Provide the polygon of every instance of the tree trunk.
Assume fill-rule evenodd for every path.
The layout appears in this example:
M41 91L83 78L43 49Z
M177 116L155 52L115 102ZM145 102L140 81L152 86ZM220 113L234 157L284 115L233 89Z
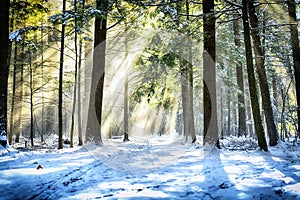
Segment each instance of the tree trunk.
M238 137L247 135L246 126L246 115L245 106L244 87L243 67L243 66L241 62L240 60L236 65L236 69L237 83L239 89L238 96ZM239 17L238 13L234 13L233 16L235 20L233 22L233 29L235 38L234 41L237 49L239 52L240 46L241 48L240 34L239 22L237 18Z
M231 104L231 100L230 98L232 94L231 93L231 88L230 90L229 86L226 87L228 87L227 91L228 89L227 96L227 135L229 136L233 135L231 133L231 111L232 109Z
M225 137L224 132L224 109L222 109L226 106L223 106L223 100L224 102L223 95L223 89L224 88L220 87L220 92L219 90L220 94L220 103L221 107L220 112L220 120L221 120L220 122L221 126L220 126L221 128L220 139L224 139L224 135Z
M189 102L188 106L189 106L189 128L189 132L191 136L192 140L192 143L196 142L196 136L194 120L194 105L193 100L194 102L193 88L194 84L193 83L193 73L192 54L192 46L190 45L188 45L188 55L189 59L187 69L188 88ZM189 0L186 0L186 7L187 21L189 21ZM188 43L190 44L191 42L189 38L188 39Z
M128 117L129 110L128 101L128 79L127 74L125 78L124 93L124 138L123 140L124 142L129 141L129 129L128 120L129 122Z
M42 98L42 105L41 122L41 142L42 144L46 141L44 141L45 128L44 129L45 125L44 121L45 105L44 88L44 44L44 36L42 28L40 32L41 34L41 74L42 72L41 77ZM42 26L44 22L42 20L41 24Z
M124 90L124 136L123 140L124 142L129 141L129 115L129 110L128 91L128 71L126 71L125 77ZM125 41L125 58L124 56L125 63L128 56L129 49L128 48L128 33L127 35L128 28L126 23L125 25L125 36L126 34ZM126 70L128 70L130 69L126 66Z
M251 103L253 117L254 119L255 130L257 135L259 147L263 150L268 151L268 149L267 145L260 115L260 112L258 100L258 96L254 71L253 62L252 50L251 46L250 31L248 13L248 5L247 0L242 1L243 5L242 10L243 17L244 35L244 39L246 54L246 58L247 68L249 87Z
M63 147L63 118L62 109L63 99L62 101L63 95L63 73L64 55L64 46L65 28L65 24L66 23L62 22L61 39L60 58L59 78L59 90L58 115L58 120L59 136L59 140L58 149L62 149ZM63 14L65 14L66 6L66 0L63 0Z
M34 147L34 110L33 93L33 76L32 61L32 57L31 50L29 50L29 68L30 88L30 133L31 147Z
M296 17L296 4L295 0L289 0L287 1L288 5L288 9L290 22L290 32L291 38L292 52L293 58L294 72L296 89L297 105L298 126L298 137L300 137L300 51L299 42L298 29L298 25Z
M82 55L82 50L83 42L81 38L80 37L79 46L79 56L78 61L79 59L78 66L78 70L77 81L78 85L77 90L78 88L77 95L77 112L78 120L77 118L78 128L78 145L81 146L83 145L82 127L82 117L81 119L82 114L81 107L81 73Z
M80 37L79 42L79 49L78 66L77 83L78 85L77 90L78 88L77 95L77 112L78 120L77 118L78 128L78 145L81 146L83 145L82 125L82 117L81 100L81 73L82 59L82 55L83 41L82 37ZM82 3L81 11L83 15L84 14L85 0L84 0L80 3ZM85 62L87 62L86 60Z
M187 67L180 63L180 67L181 85L181 93L182 105L183 113L182 111L183 127L183 134L185 137L187 142L189 129L188 111L189 101L188 88L187 71Z
M11 146L12 142L12 141L15 130L14 127L14 119L15 109L16 91L16 86L17 68L17 59L18 47L17 42L15 42L14 49L14 56L13 71L13 75L12 96L11 104L10 119L10 126L9 137L8 141Z
M216 145L220 149L219 141L218 130L217 116L216 87L216 69L215 60L216 56L215 43L215 22L214 5L214 1L210 0L203 0L203 24L204 38L203 67L203 86L204 86L203 90L204 112L204 144L207 143L212 145Z
M74 136L74 128L75 118L75 114L77 91L77 85L78 63L78 53L77 38L78 34L77 33L77 16L75 16L74 23L74 29L75 27L74 36L74 40L75 58L74 75L74 80L73 97L73 103L71 120L71 124L70 141L70 147L73 148L73 146L74 140L73 142ZM74 12L77 13L77 0L74 0Z
M262 47L261 40L258 28L258 19L255 12L255 9L253 0L249 0L251 1L248 1L249 7L249 11L250 21L252 29L251 34L253 39L253 43L255 56L256 69L258 76L261 94L262 100L262 104L266 122L268 135L269 135L269 142L270 146L274 146L278 144L278 138L279 140L278 131L274 121L274 116L272 106L270 93L268 83L264 62L263 48Z
M15 141L17 144L20 140L20 136L22 131L22 113L23 105L22 107L23 99L23 80L24 68L26 64L25 62L26 58L25 47L26 34L24 34L22 38L22 39L21 60L17 60L17 67L21 67L18 69L17 68L16 85L16 95L15 106L16 110L14 120L14 130L16 131L15 134L16 136ZM26 27L26 23L22 26Z
M105 66L106 37L107 31L107 21L106 16L102 17L104 18L96 17L95 21L94 40L93 64L92 73L92 78L90 96L89 108L88 113L88 117L86 133L86 140L90 141L94 140L95 144L99 144L102 143L101 132L102 112L103 92L104 88ZM97 6L96 4L97 9L103 10L107 11L109 2L107 0L103 1L97 1Z
M0 69L1 73L0 80L0 144L5 147L7 146L7 95L8 83L9 65L8 61L9 47L9 0L3 0L0 7L0 22L1 26L0 33L1 37L0 38Z

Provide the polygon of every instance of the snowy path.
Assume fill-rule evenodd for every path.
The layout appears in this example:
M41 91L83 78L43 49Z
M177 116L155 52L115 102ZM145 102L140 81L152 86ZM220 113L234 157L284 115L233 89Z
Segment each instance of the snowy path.
M205 152L198 146L181 145L181 141L164 137L155 137L144 140L138 139L128 143L123 143L118 139L106 141L102 147L87 146L80 148L57 150L49 150L29 151L17 153L3 153L0 157L0 185L1 199L229 199L300 199L300 153L298 147L292 152L286 150L284 145L274 148L269 152L251 151L251 152L216 150ZM44 169L37 170L36 168L40 163Z

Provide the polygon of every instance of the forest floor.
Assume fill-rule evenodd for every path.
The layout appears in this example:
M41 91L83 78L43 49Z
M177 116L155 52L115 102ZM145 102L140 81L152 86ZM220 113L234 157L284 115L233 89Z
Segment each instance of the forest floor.
M155 136L147 138L131 138L131 142L123 143L121 139L105 140L102 146L96 146L91 144L80 147L69 148L67 144L63 150L57 150L55 145L51 148L37 148L33 150L21 148L17 149L1 150L0 161L0 199L126 199L230 199L300 199L300 143L282 142L275 147L270 148L268 152L263 152L256 149L249 150L249 141L247 142L233 138L221 141L224 148L220 150L208 147L204 148L199 144L190 145L182 144L182 140L167 136ZM36 169L40 164L43 169Z

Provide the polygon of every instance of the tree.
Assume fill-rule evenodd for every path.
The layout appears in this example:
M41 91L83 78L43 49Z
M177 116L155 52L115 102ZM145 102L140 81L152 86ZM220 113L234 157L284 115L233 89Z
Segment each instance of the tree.
M59 90L58 109L58 120L59 136L59 140L58 149L62 149L63 147L63 113L62 115L63 109L62 107L63 103L63 74L64 56L64 46L65 28L66 24L64 20L66 19L63 19L62 21L61 38L60 57L59 77ZM66 0L63 0L63 14L65 14L66 6Z
M258 96L256 83L253 64L252 45L251 46L250 31L248 13L248 4L247 0L243 0L242 3L242 15L243 19L244 35L244 42L246 54L246 60L248 79L250 95L252 109L252 113L253 115L256 134L258 139L258 143L259 147L263 150L268 151L268 149L265 137L264 129L263 129L258 100Z
M0 11L0 22L1 26L0 33L0 47L1 45L0 52L0 69L1 73L0 80L0 144L4 147L8 146L7 145L7 94L8 82L9 66L8 62L9 46L9 0L5 0L1 2Z
M204 118L204 144L207 143L215 145L220 149L218 132L217 113L216 90L216 69L215 62L216 58L215 39L215 22L216 20L214 12L214 1L208 0L203 0L203 25L204 39L203 44L204 42L203 61L203 84Z
M261 40L259 30L258 18L257 18L255 10L254 2L255 1L252 0L248 1L249 9L249 14L251 26L252 28L251 33L253 41L253 44L255 56L255 61L256 69L258 76L261 94L264 113L266 121L268 136L269 134L269 142L270 146L274 146L278 144L278 140L279 138L277 128L275 124L273 111L272 106L270 93L268 83L266 72L264 64L264 58Z
M78 38L77 27L78 25L77 20L77 0L74 0L74 41L75 57L74 76L74 83L75 81L73 92L73 103L71 120L71 124L70 141L70 145L71 149L73 147L74 129L75 117L75 113L77 93L77 87L78 81L77 83L78 77L77 79L78 73Z
M243 68L243 64L240 62L242 61L237 61L236 68L237 84L239 89L238 96L238 136L241 136L246 135L247 131L246 130L246 114L245 107L244 86ZM234 19L233 24L233 28L235 39L234 37L234 42L238 52L241 46L240 36L239 19L238 21L239 14L236 12L234 12L233 17Z
M192 45L188 45L188 50L187 48L188 54L188 59L189 61L187 65L187 83L188 81L187 89L189 97L188 96L189 100L188 108L189 112L188 116L189 120L189 126L188 124L189 130L189 134L191 135L192 139L192 143L196 142L196 137L194 119L194 103L193 86L194 88L193 79L193 73L192 54ZM187 15L186 19L189 23L190 19L189 15L190 13L190 2L189 0L185 0L186 11L186 15ZM192 43L191 42L189 37L188 40L188 44Z
M95 143L98 144L102 143L101 132L102 112L103 92L104 88L105 66L106 39L107 29L107 16L109 5L109 1L107 0L101 1L96 1L96 7L100 12L100 14L96 16L94 28L94 47L93 58L92 75L91 86L90 99L88 111L88 117L86 133L86 140L89 141L94 140Z
M124 130L124 136L123 140L124 142L129 141L129 106L128 89L128 72L126 72L125 76L124 93L124 112L123 110L124 118L124 126L123 124ZM128 48L128 36L127 32L128 30L128 26L125 22L125 31L126 35L125 40L125 56L124 60L126 60L128 56L129 49Z
M298 25L296 17L296 5L295 0L289 0L287 1L288 5L288 9L290 22L290 30L292 51L294 70L294 74L296 89L297 106L298 126L298 137L300 137L300 49L299 42L298 29Z

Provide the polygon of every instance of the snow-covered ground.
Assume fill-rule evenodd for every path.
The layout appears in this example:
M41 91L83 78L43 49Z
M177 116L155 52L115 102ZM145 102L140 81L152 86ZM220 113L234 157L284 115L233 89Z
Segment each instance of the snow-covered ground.
M300 144L281 143L276 147L270 148L270 152L262 152L258 150L233 150L232 140L223 140L222 143L230 149L203 148L200 144L192 145L182 144L182 140L167 136L144 138L131 138L131 142L123 143L121 139L106 140L102 146L86 145L82 147L68 148L61 150L54 148L29 150L21 149L17 150L10 148L10 152L2 149L0 159L0 199L116 199L226 199L230 200L237 199L300 199ZM247 143L238 147L248 149ZM42 165L43 169L37 169L38 165Z

